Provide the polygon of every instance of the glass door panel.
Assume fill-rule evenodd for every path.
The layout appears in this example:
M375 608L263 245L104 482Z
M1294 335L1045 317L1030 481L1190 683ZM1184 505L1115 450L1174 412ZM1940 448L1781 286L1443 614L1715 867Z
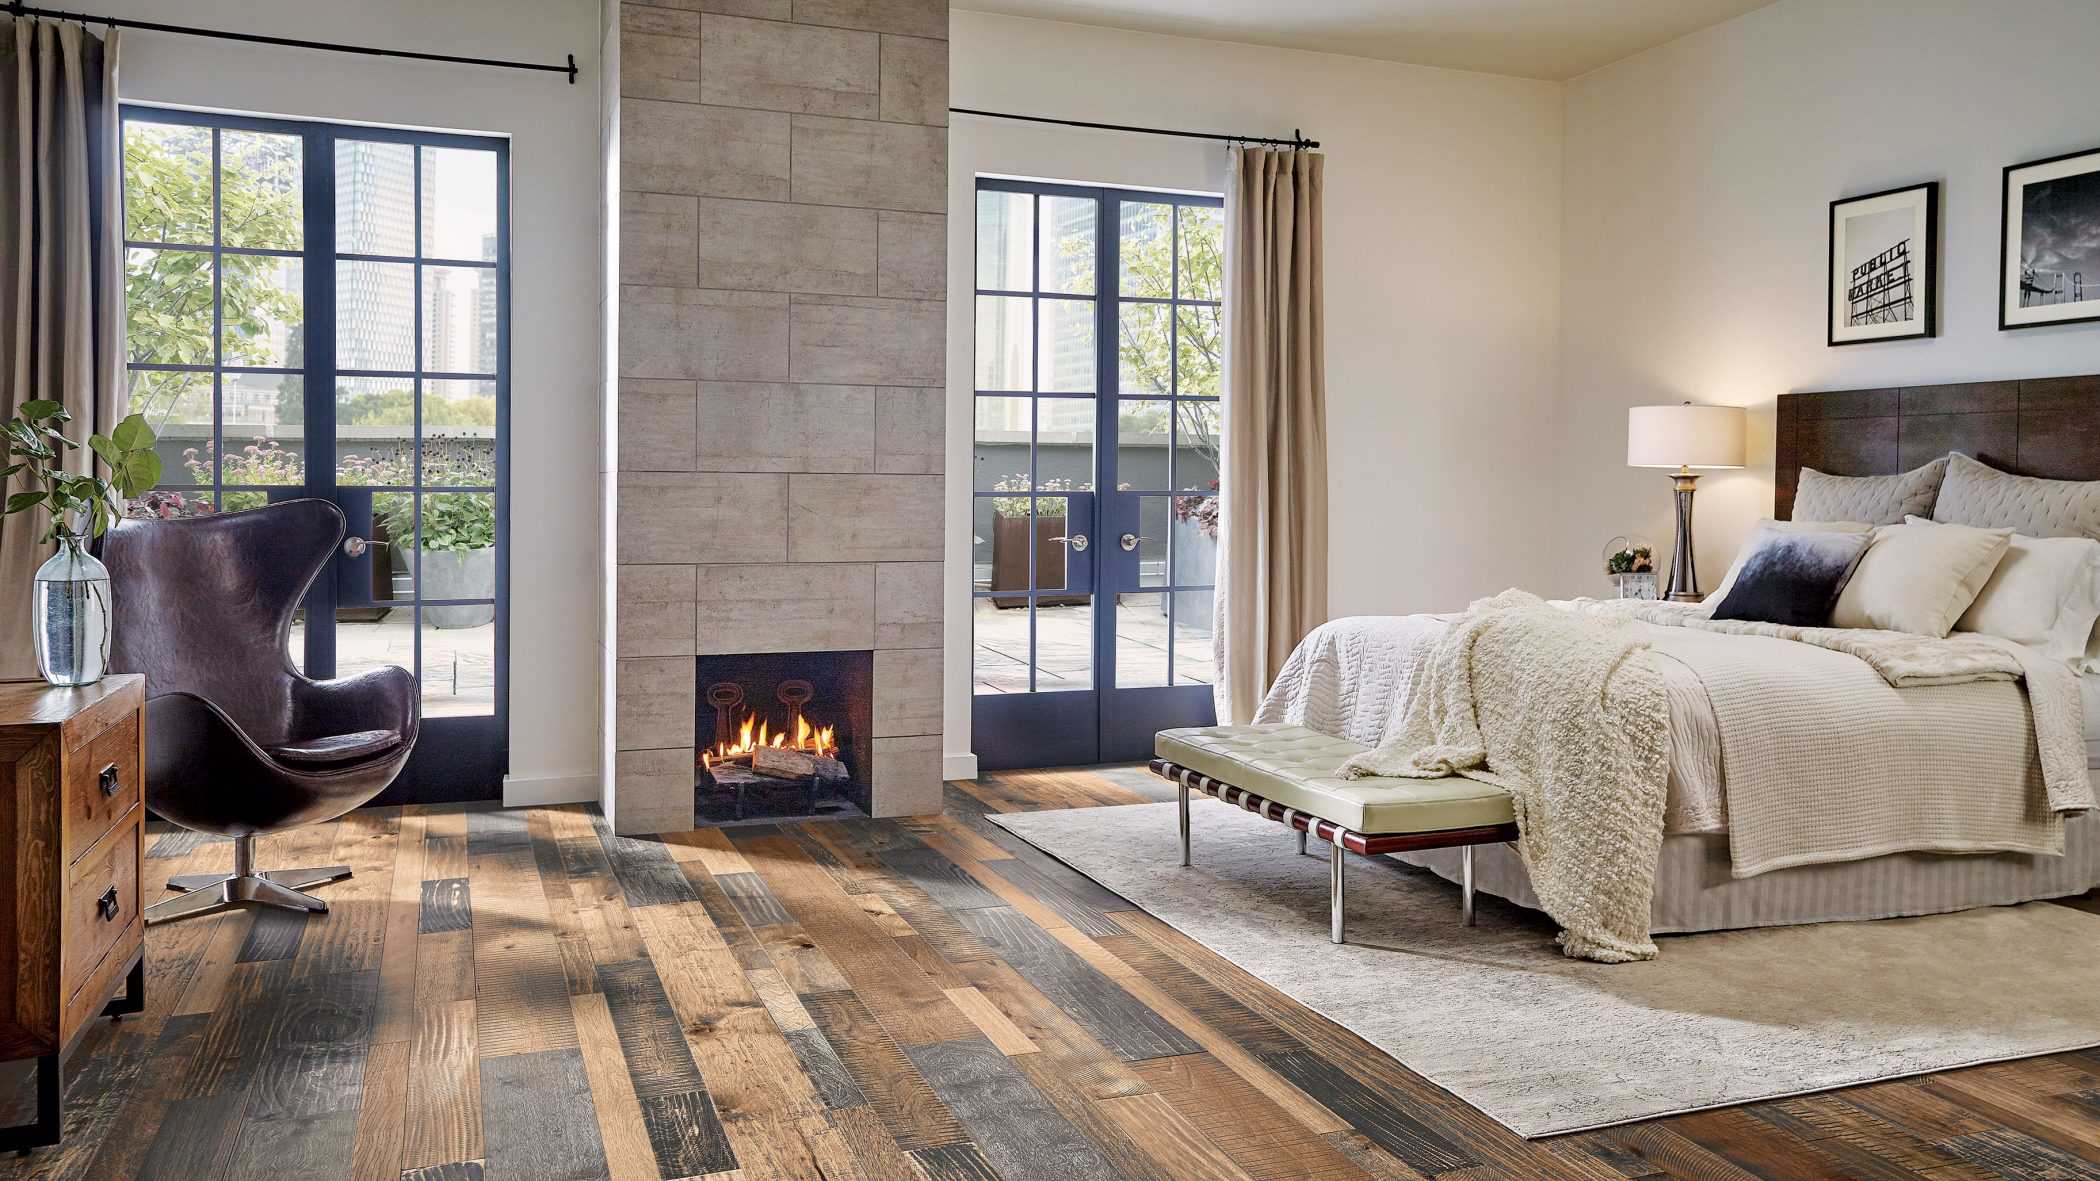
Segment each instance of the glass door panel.
M346 514L349 539L312 591L290 637L289 660L313 677L346 676L392 664L418 676L426 721L416 754L385 802L498 797L504 765L506 610L502 429L507 391L507 146L500 140L127 107L124 112L129 396L160 433L165 479L140 510L164 517L232 511L299 496L333 499Z
M977 211L972 663L976 754L985 769L1142 757L1158 728L1209 722L1221 377L1222 214L1217 199L981 179Z

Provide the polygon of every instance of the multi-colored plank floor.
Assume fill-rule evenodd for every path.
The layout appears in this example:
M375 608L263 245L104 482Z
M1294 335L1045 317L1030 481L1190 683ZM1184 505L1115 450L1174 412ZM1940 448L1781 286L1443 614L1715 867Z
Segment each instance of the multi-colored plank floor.
M984 811L1119 804L1166 796L1141 770L1009 773L951 787L945 816L907 821L847 821L711 830L648 841L611 837L586 809L375 809L265 842L266 865L354 864L325 918L239 912L151 930L146 1013L92 1030L73 1061L64 1145L0 1163L0 1177L415 1181L722 1178L851 1181L1278 1181L1282 1179L1689 1178L2100 1178L2100 1054L2070 1054L1526 1143L1340 1029L981 819ZM154 877L220 868L229 848L163 829L148 854Z

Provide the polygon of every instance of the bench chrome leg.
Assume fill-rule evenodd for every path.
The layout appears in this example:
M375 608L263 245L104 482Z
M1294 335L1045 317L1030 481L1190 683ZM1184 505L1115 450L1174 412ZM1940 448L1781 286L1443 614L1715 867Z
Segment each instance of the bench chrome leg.
M1190 815L1190 789L1186 783L1181 783L1179 791L1179 831L1181 854L1181 865L1186 867L1191 865Z
M1474 846L1461 846L1462 924L1470 927L1475 923L1474 888Z
M1332 846L1330 852L1330 938L1332 943L1339 945L1345 943L1345 859L1343 846L1337 841Z
M1297 839L1297 851L1299 856L1307 856L1307 849L1308 833L1304 830L1299 830L1296 835Z

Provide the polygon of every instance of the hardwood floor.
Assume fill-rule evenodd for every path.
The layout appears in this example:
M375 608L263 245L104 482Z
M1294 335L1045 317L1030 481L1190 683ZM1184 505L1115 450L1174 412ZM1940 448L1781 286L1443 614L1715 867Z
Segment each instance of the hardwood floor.
M356 878L325 889L334 909L324 917L237 913L151 929L146 1013L92 1030L71 1063L66 1142L0 1163L0 1177L419 1181L720 1178L852 1181L1408 1179L1829 1178L2100 1179L2100 1053L2073 1053L1535 1142L1523 1141L1355 1038L982 819L984 811L1119 804L1166 797L1167 789L1136 768L1008 773L949 788L946 815L916 820L820 822L685 833L660 841L611 837L586 809L379 809L264 842L265 865L352 863ZM221 868L228 846L164 829L147 853L154 878Z

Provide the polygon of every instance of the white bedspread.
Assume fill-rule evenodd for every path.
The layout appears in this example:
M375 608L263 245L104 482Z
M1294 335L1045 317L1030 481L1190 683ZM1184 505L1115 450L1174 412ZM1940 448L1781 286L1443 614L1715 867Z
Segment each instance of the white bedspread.
M1958 827L1929 832L1905 847L1944 851L2002 848L2044 853L2062 848L2060 822L2044 798L2038 757L1999 759L2007 749L2037 751L2025 686L2002 680L1890 691L1919 709L1921 718L1959 719L1959 725L1913 724L1888 737L1898 747L1877 762L1881 772L1860 778L1841 765L1826 767L1832 783L1869 779L1882 786L1884 800L1912 794L1889 784L1937 779L1949 791L1951 776L1934 774L1942 760L1970 772L1988 766L2002 797L2019 801L2024 820L1999 807L1981 843L1964 838ZM1863 670L1862 658L1779 639L1722 635L1680 627L1650 626L1664 667L1670 718L1666 828L1672 833L1729 831L1730 790L1753 790L1766 765L1737 763L1737 783L1729 783L1727 750L1708 686L1688 662L1726 663L1727 644L1784 645L1804 669L1783 723L1756 755L1776 765L1775 750L1787 750L1786 730L1815 722L1814 706L1799 699L1820 692L1823 679L1841 681ZM1452 616L1346 618L1326 625L1307 637L1285 666L1259 712L1259 721L1289 721L1376 747L1386 741L1406 706L1415 667ZM1869 844L1848 843L1841 831L1824 848L1750 849L1739 872L1877 854ZM1863 682L1855 680L1848 690L1832 689L1831 708L1854 709ZM1795 757L1814 759L1816 750L1788 755L1787 775L1802 774ZM2045 705L2070 686L2047 679ZM1730 702L1739 732L1744 713L1739 695ZM1750 758L1752 743L1739 733L1737 755ZM2080 719L2076 690L2069 690L2074 727ZM1837 735L1860 752L1856 732ZM1749 828L1774 823L1766 814ZM1907 763L1908 771L1889 773L1896 763ZM1854 806L1870 795L1853 791ZM1715 691L1740 689L1723 683Z

